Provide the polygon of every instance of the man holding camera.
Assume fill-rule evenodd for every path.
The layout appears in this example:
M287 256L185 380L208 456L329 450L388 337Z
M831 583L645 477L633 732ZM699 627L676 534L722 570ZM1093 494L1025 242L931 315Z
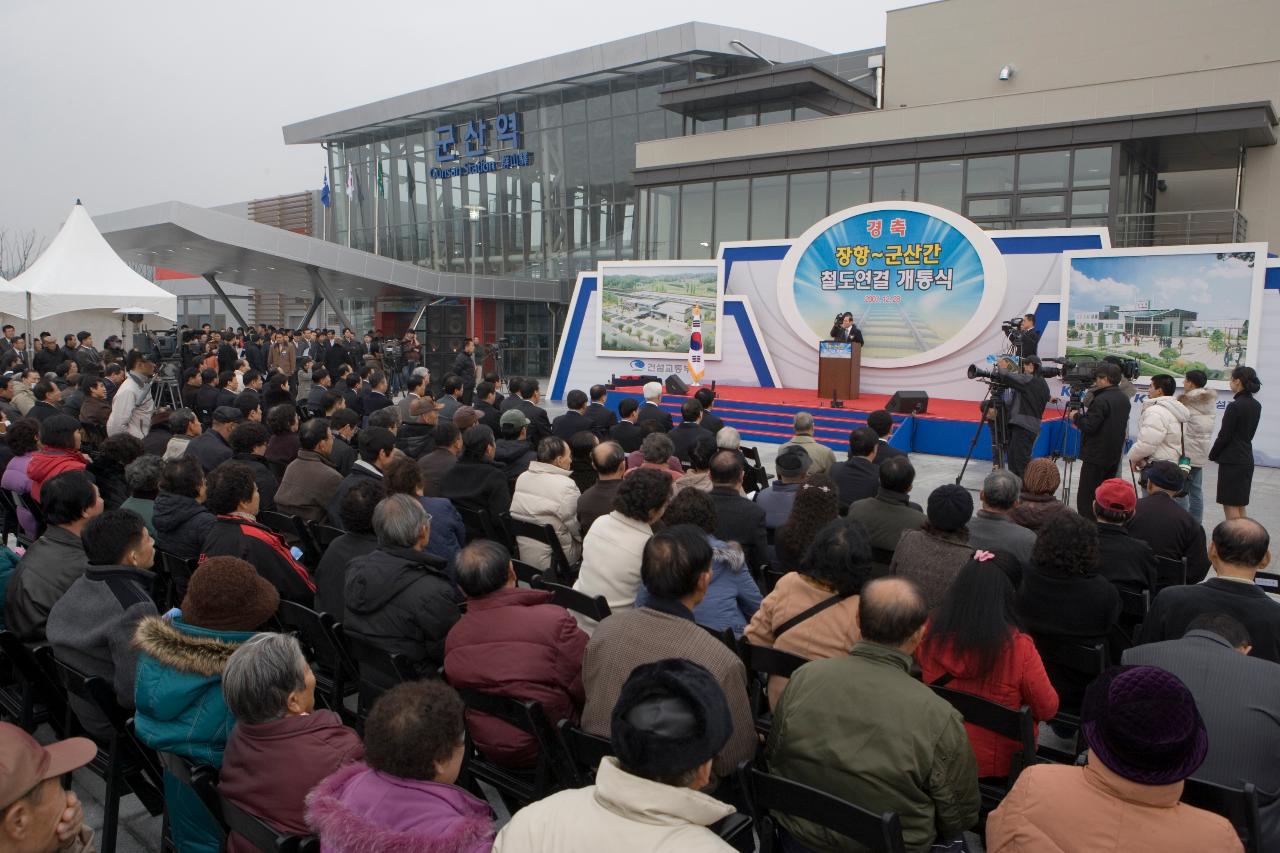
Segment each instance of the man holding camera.
M852 314L847 311L841 314L837 314L830 335L831 340L842 342L864 343L863 335L860 329L855 325Z
M1094 491L1104 480L1114 477L1123 455L1131 404L1130 399L1119 387L1122 377L1120 367L1109 363L1100 363L1096 370L1092 398L1084 412L1076 412L1072 421L1081 433L1080 470L1076 496L1077 510L1081 516L1093 520Z
M1007 407L1009 431L1006 454L1008 470L1020 478L1031 458L1033 448L1040 431L1044 412L1051 395L1048 384L1040 375L1040 359L1033 355L1021 359L1020 370L1014 370L1015 364L1012 359L1002 357L992 375L1008 387L1000 391Z
M476 382L475 345L474 339L468 337L464 342L462 349L457 354L451 372L462 380L463 388L463 403L467 405L471 403Z
M1006 335L1013 346L1015 355L1022 359L1038 355L1038 345L1041 335L1035 327L1035 314L1026 314L1017 322L1010 321L1005 324Z

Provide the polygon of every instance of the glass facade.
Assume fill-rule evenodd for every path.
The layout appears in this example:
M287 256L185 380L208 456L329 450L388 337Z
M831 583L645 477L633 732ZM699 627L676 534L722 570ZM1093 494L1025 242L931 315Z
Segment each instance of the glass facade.
M718 243L748 235L752 240L797 237L825 215L868 201L923 201L962 213L989 230L1109 225L1114 214L1154 203L1154 171L1126 145L1107 146L884 164L867 167L800 172L646 188L641 194L643 258L655 259L711 257ZM1113 184L1113 163L1121 169L1120 191ZM715 237L708 247L706 233Z

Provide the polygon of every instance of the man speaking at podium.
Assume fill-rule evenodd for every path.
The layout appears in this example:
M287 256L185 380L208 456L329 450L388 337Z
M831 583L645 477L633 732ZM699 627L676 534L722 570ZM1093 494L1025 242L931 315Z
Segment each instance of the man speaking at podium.
M836 316L830 335L831 340L842 342L864 343L863 333L855 326L852 313L846 312Z

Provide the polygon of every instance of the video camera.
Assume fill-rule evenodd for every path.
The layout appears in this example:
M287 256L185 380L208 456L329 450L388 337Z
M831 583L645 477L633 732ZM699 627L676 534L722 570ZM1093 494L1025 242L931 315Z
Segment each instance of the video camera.
M1016 344L1021 340L1024 330L1020 327L1024 317L1020 315L1013 318L1002 321L1001 326L1002 333L1013 343Z
M399 340L387 338L383 340L381 344L381 350L385 360L392 361L397 361L403 356L403 344Z
M178 351L178 331L176 326L164 331L149 331L134 333L133 348L148 355L159 361L176 359Z
M970 364L967 369L967 379L974 380L985 381L995 384L1007 384L1000 376L993 371L985 370L978 367L974 364Z
M1122 377L1132 380L1138 377L1141 367L1137 358L1117 358L1110 360L1071 361L1065 358L1044 358L1044 362L1053 362L1061 366L1054 368L1042 367L1041 375L1047 378L1059 377L1074 388L1078 387L1083 388L1093 385L1097 372L1104 364L1114 364L1120 368Z

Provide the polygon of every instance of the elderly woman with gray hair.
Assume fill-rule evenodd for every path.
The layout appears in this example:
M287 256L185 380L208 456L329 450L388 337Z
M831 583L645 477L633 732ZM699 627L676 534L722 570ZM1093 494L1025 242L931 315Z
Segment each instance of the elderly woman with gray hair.
M229 657L222 675L222 691L227 705L237 722L227 741L218 790L228 800L285 834L309 834L304 815L304 800L310 789L335 770L363 757L364 749L359 736L332 711L314 709L315 678L295 637L287 634L260 633L243 643ZM256 848L232 833L227 846L228 853L256 853Z
M142 517L149 533L154 538L156 534L153 520L154 514L154 503L159 491L159 484L164 463L160 457L152 455L142 455L125 466L125 480L131 496L123 501L120 508L130 510Z

